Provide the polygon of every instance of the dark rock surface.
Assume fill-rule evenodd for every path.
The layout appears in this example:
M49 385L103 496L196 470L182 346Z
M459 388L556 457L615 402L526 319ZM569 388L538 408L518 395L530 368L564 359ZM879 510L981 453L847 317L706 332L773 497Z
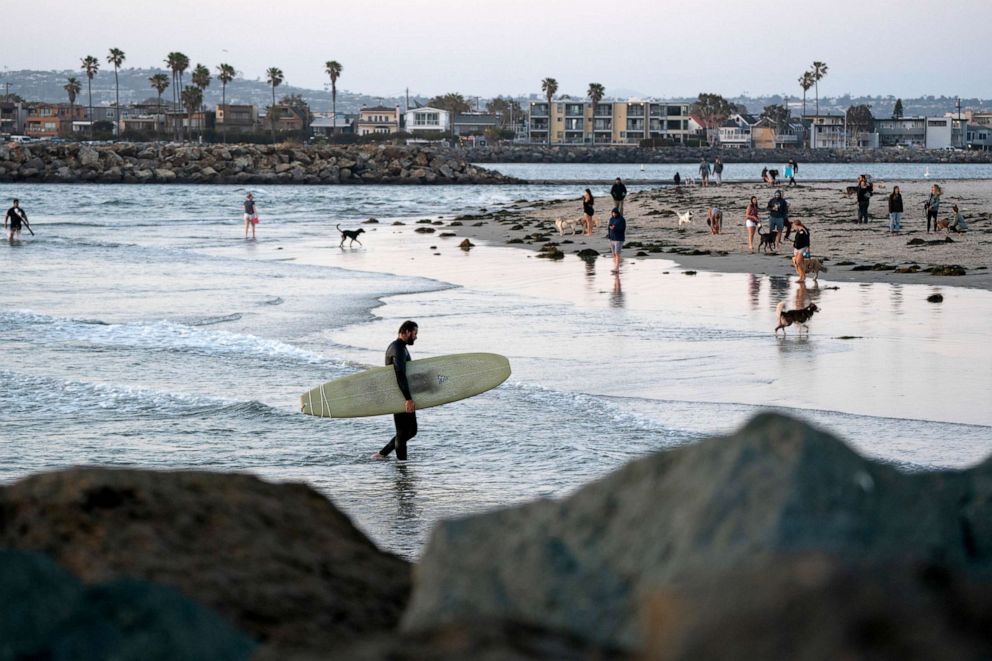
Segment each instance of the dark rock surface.
M733 435L715 438L639 460L559 501L540 501L497 512L441 522L435 529L415 573L415 591L403 620L404 630L414 631L477 618L508 619L574 633L599 643L636 649L642 641L638 618L641 599L680 578L702 571L729 571L785 553L816 550L846 561L933 561L957 568L988 568L992 562L992 459L969 470L908 474L860 456L835 437L787 417L763 414Z
M303 484L269 484L249 475L95 469L75 469L29 477L0 490L0 547L44 551L87 583L125 578L141 579L172 587L214 609L257 640L287 647L325 648L353 636L395 628L410 593L410 564L378 549L324 497Z
M465 161L462 155L445 149L430 149L418 146L383 146L203 145L164 143L118 143L102 145L36 143L28 145L11 144L0 145L0 182L186 183L227 184L479 184L513 183L517 181Z
M148 661L159 659L222 660L249 659L257 644L217 614L172 589L146 582L126 579L92 585L86 585L43 553L0 549L0 602L3 606L0 621L0 659L106 659Z
M670 661L705 661L721 659L788 659L796 661L838 659L975 660L992 658L992 583L987 576L974 576L962 571L930 564L882 563L843 563L826 555L803 553L769 559L764 563L738 571L701 573L647 599L644 620L646 642L642 658Z

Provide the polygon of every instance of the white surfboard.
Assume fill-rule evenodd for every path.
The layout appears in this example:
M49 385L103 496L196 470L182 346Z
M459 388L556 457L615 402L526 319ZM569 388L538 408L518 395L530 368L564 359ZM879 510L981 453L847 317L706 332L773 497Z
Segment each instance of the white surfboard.
M434 407L478 395L503 383L512 374L507 357L489 353L465 353L441 356L407 362L407 376L413 398L418 409ZM301 396L301 409L304 414L340 418L373 416L405 412L405 400L397 385L393 366L385 366L339 378L312 389Z

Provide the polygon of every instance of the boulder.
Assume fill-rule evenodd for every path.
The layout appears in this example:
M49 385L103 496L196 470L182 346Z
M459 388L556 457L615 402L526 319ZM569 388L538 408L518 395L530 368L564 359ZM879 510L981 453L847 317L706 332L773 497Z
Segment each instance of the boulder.
M176 174L173 170L162 168L155 168L154 171L155 178L162 181L174 181L176 178Z
M969 470L906 474L860 456L841 441L802 422L774 414L762 414L732 436L720 437L643 458L559 501L540 501L496 512L441 522L435 527L416 570L414 594L403 621L404 630L412 631L475 618L509 619L572 632L603 644L634 648L640 644L638 605L645 596L693 571L724 571L797 549L818 549L841 558L883 562L896 558L936 559L957 567L992 567L992 459Z
M270 484L249 475L95 469L77 469L37 475L0 489L0 547L44 551L87 583L133 577L172 587L214 609L257 640L290 647L326 647L356 635L396 627L409 593L409 563L377 549L351 522L320 494L300 484Z
M83 146L80 150L78 156L80 163L83 167L92 167L98 165L100 160L99 154L96 150L89 146Z
M126 579L86 585L43 553L0 549L0 603L4 603L4 614L0 621L0 659L111 659L130 660L179 658L188 659L250 659L257 645L248 635L239 631L217 613L193 601L176 590L144 581Z

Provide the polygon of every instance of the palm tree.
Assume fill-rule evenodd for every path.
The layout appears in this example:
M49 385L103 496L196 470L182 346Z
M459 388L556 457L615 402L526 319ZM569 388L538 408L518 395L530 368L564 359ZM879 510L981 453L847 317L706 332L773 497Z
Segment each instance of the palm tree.
M67 93L70 105L70 123L75 119L74 111L74 105L77 97L81 89L81 85L76 77L69 77L66 84L63 88Z
M187 139L191 141L191 135L192 115L201 107L203 100L203 91L199 86L192 85L186 87L181 94L182 101L187 113L189 120L187 127Z
M202 91L209 87L211 80L211 76L208 68L198 62L191 75L192 84L197 87Z
M814 61L810 72L814 80L816 97L816 113L819 114L818 101L818 82L827 75L828 67L826 63L821 61Z
M232 81L236 77L236 72L233 66L223 63L217 66L217 76L222 85L222 105L221 103L222 114L226 112L226 85ZM226 121L222 125L223 142L226 144ZM222 120L227 120L225 115Z
M93 113L91 85L93 77L96 75L99 69L99 62L96 57L89 55L81 60L81 67L88 79L88 95L89 101L88 105L89 113L88 117L89 121L89 128L90 138L92 141L93 135Z
M587 94L591 100L592 104L593 127L595 124L595 119L597 106L605 95L605 89L603 85L598 83L590 83L587 92Z
M803 91L803 116L806 116L806 95L809 89L812 88L815 83L814 77L812 71L805 71L802 76L798 80L799 84Z
M275 100L275 89L283 82L284 78L283 72L278 67L270 67L266 72L266 80L271 85L272 91L272 104L269 112L272 137L272 143L275 144L275 121L276 117Z
M552 107L552 100L558 89L558 82L553 78L545 78L542 82L541 87L548 101L548 144L551 145L552 127L552 120L553 116Z
M107 63L114 65L115 81L115 125L113 133L115 140L120 132L119 84L118 71L125 58L125 53L121 50L117 48L111 48L107 57Z
M152 88L155 89L158 95L158 114L161 115L162 99L162 95L164 92L170 85L168 78L165 73L157 73L150 77L148 80ZM158 133L158 127L156 121L156 133Z
M333 117L332 134L336 134L336 83L342 72L343 68L341 64L334 60L325 62L325 71L330 77L332 89L332 113Z
M181 52L170 52L165 61L172 73L173 85L173 103L174 109L177 113L181 104L182 74L189 68L189 58ZM179 125L177 121L175 134L177 141L179 138Z

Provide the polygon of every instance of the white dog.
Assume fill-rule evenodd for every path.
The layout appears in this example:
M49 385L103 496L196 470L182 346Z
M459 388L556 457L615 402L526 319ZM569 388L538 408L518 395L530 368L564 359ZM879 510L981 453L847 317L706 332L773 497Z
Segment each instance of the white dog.
M677 212L678 218L678 227L681 229L685 225L691 224L692 218L691 210L683 213Z
M554 222L560 236L564 235L566 229L570 229L570 233L574 235L581 222L581 219L574 220L570 220L559 217Z

